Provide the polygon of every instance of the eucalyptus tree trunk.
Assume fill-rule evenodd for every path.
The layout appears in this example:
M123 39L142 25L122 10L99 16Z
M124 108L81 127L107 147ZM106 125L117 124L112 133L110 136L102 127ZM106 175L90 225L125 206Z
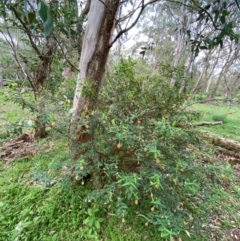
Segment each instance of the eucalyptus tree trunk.
M182 5L181 8L182 18L178 27L178 31L177 38L174 55L174 61L173 66L176 67L177 67L181 59L183 53L186 48L185 39L186 32L189 21L190 20L188 15L187 14L187 10L185 5ZM176 80L174 77L171 79L170 86L173 87L174 87L176 82Z
M231 77L229 75L225 74L223 78L224 80L224 86L222 94L223 98L233 99L232 98L232 92L230 88L231 81Z
M207 70L206 72L205 79L205 83L203 91L204 91L205 88L205 93L208 93L210 87L213 74L214 71L218 62L220 53L220 49L212 65L209 74Z
M192 67L194 59L195 58L193 52L191 52L190 57L189 57L187 65L184 72L184 79L182 83L181 82L181 86L179 92L179 93L183 93L185 91L187 84L187 79L190 72L190 70Z
M189 75L191 68L192 70L194 59L195 61L195 57L196 57L193 51L190 51L190 56L188 58L188 64L186 66L184 73L184 79L182 83L181 82L181 86L179 92L179 93L183 93L186 88L187 84L187 76ZM193 40L196 41L197 41L199 34L201 31L201 22L200 20L197 24L196 28L195 32L196 31L195 35Z
M191 94L189 98L189 100L192 100L195 96L197 92L199 86L201 82L207 68L208 67L209 55L211 55L211 50L208 52L207 53L204 59L203 68L200 74L200 75L197 80L191 92Z
M218 89L220 85L220 83L224 75L228 70L234 62L239 56L239 54L240 46L237 46L237 48L233 49L232 43L231 43L229 51L229 54L225 63L220 72L214 87L209 97L209 99L213 99L215 96Z
M238 74L235 78L235 79L232 85L232 96L233 98L237 96L235 95L237 95L240 88L240 74Z
M3 88L4 84L3 83L2 73L2 69L0 65L0 88Z
M115 16L117 12L120 0L113 0L97 1L93 0L95 1L91 1L89 14L88 15L88 22L86 32L84 37L79 67L80 71L78 76L73 105L74 116L78 116L85 110L94 108L97 101L99 92L103 83L103 78L106 64L110 48L110 42L115 26ZM90 85L91 93L86 96L83 92L83 88L86 84L88 80Z
M115 17L119 6L120 0L106 0L100 1L92 0L90 4L90 9L88 15L88 22L83 42L79 67L80 71L78 75L74 99L73 106L73 113L72 126L70 135L70 149L75 160L85 151L77 148L80 143L85 143L94 137L90 134L85 132L86 127L82 125L78 126L77 121L83 112L91 110L95 108L97 103L99 93L103 83L104 72L110 49L110 43L114 28L115 28ZM87 93L84 93L84 88L88 88Z

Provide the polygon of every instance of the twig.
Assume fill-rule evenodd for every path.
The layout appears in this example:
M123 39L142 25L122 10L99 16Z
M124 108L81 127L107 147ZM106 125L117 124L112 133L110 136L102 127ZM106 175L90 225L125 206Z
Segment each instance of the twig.
M144 215L140 214L136 212L136 214L138 217L142 217L150 223L154 224L153 223L149 218L148 218Z

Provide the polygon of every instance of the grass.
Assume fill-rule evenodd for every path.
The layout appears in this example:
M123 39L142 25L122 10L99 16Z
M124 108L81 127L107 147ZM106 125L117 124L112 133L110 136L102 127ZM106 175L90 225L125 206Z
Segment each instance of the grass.
M0 191L0 240L7 240L11 241L16 240L57 240L100 240L100 236L104 236L104 240L134 240L138 241L147 239L156 240L160 240L153 236L154 232L154 228L150 228L151 231L146 231L144 223L141 218L129 217L128 223L124 224L120 219L113 215L107 213L108 207L98 207L97 203L93 205L84 199L90 189L88 186L76 185L66 178L55 185L51 187L49 180L55 176L49 174L50 168L56 172L56 165L60 160L63 164L67 158L67 154L62 151L65 145L61 143L55 150L47 154L42 153L30 159L23 158L11 163L7 170L1 162ZM92 219L90 223L87 222Z
M90 184L76 185L66 176L62 176L62 168L70 166L70 162L66 138L50 137L38 143L39 147L42 151L32 157L21 158L10 162L7 167L0 160L0 241L13 241L18 240L35 241L67 241L78 240L89 241L94 240L117 241L140 241L144 240L159 241L168 240L160 236L158 228L148 222L144 214L144 205L133 205L124 223L114 212L114 202L101 207L98 202L92 203L86 200L86 195L92 190ZM240 208L240 198L239 181L236 176L231 165L220 161L213 163L206 163L209 179L209 187L206 192L204 200L190 200L189 204L198 212L202 205L208 207L208 213L193 221L191 233L187 232L181 233L182 240L189 241L194 240L198 241L211 240L216 234L219 240L225 241L229 240L228 230L240 225L240 217L238 212ZM26 116L18 107L9 100L6 101L5 97L0 97L0 103L5 103L4 113L0 113L0 122L5 124L9 120L15 121ZM240 116L236 113L227 116L228 122L220 127L225 126L226 133L217 127L211 127L211 130L219 134L223 134L238 138L231 131ZM227 114L228 110L223 107L214 112L214 107L210 106L197 105L193 107L204 112L201 120L212 121L212 115ZM51 149L44 150L40 146L49 146L50 140L53 144ZM17 113L13 118L5 113Z
M211 122L220 120L224 122L223 125L210 126L206 127L199 127L202 129L208 130L217 134L223 137L232 139L238 141L240 141L240 110L238 107L220 106L201 104L194 104L193 107L195 109L201 111L202 115L200 121L207 121Z
M85 196L92 189L87 185L75 185L67 178L60 181L52 186L50 184L58 170L58 162L67 165L68 159L68 154L64 151L65 147L64 143L60 143L51 153L42 153L31 158L24 158L16 160L6 169L3 163L0 163L0 240L12 241L17 240L27 240L31 241L38 240L48 241L61 240L67 241L76 240L101 240L101 238L110 241L138 241L145 240L160 241L165 239L160 237L158 230L152 225L147 223L146 219L136 214L136 210L133 208L128 216L125 223L113 213L110 206L101 207L96 203L92 204L85 200ZM236 211L240 209L240 205L238 201L240 197L239 187L237 187L237 182L232 169L229 165L223 165L219 163L209 165L209 173L214 174L214 179L212 185L213 188L211 193L206 193L206 199L204 204L209 206L210 217L216 218L216 214L219 219L215 225L221 228L218 230L210 230L211 233L218 232L218 237L223 237L218 240L227 240L225 236L225 230L238 226L240 222L239 214ZM186 234L184 240L211 240L208 238L199 234L206 234L210 220L202 216L202 220L198 220L199 224L192 231L191 238ZM222 180L222 185L218 184ZM224 176L226 179L220 179ZM197 201L194 205L198 205Z
M11 101L13 98L13 94L14 92L12 88L5 87L5 88L0 89L0 101L1 105L0 114L0 141L4 140L6 136L8 138L10 133L18 132L19 128L23 128L23 131L27 130L27 127L23 127L22 122L22 121L27 119L26 117L30 116L30 112L25 109L22 109L20 105Z
M16 160L6 169L2 162L0 165L0 240L32 240L55 241L64 240L70 241L73 240L101 240L101 238L110 241L138 241L145 240L160 241L165 239L160 237L158 230L152 225L147 223L146 219L136 214L137 210L133 207L129 215L126 219L125 223L112 212L112 208L108 206L102 207L95 203L89 203L85 198L86 194L92 189L87 185L75 185L67 178L60 181L51 187L50 182L54 179L58 169L57 165L60 161L63 165L67 165L68 159L68 154L62 150L66 149L64 143L60 143L51 153L42 153L31 158L24 158ZM211 193L206 193L206 199L204 205L208 205L209 209L210 217L219 218L214 225L220 227L220 230L215 229L209 230L208 224L212 222L204 217L202 218L192 232L190 237L186 234L184 240L211 240L199 234L206 234L207 230L212 233L218 232L218 237L223 237L218 240L227 240L225 236L225 230L238 226L240 222L239 214L235 211L240 209L240 205L238 201L240 197L239 187L237 187L237 182L232 169L229 165L223 165L219 163L209 165L209 173L216 175L211 185L213 188ZM222 180L222 185L218 184ZM226 179L220 179L224 176ZM194 205L198 205L197 201Z

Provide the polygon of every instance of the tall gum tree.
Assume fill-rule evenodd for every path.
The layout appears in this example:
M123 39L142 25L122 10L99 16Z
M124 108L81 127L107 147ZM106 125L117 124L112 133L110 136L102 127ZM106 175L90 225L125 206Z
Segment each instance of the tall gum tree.
M77 122L81 118L81 114L95 108L100 90L103 83L104 72L110 49L113 43L124 33L130 30L138 21L146 6L158 2L164 3L164 1L158 0L147 1L143 0L130 1L112 0L91 0L88 16L88 21L82 47L79 67L80 71L78 75L74 99L73 106L73 113L71 133L71 139L74 144L87 142L89 140L93 137L89 134L84 133L85 126L77 126ZM184 6L193 8L197 10L201 9L202 13L201 17L204 18L210 17L207 11L208 7L205 9L200 6L198 2L191 5L191 2L186 4L180 1L179 4ZM136 6L132 11L119 19L116 19L117 12L128 3ZM120 25L126 20L128 23L130 18L134 19L129 27L119 31L114 38L115 39L111 41L112 36L116 25ZM222 32L221 37L226 34ZM78 158L78 154L73 157ZM199 51L199 45L196 49ZM200 46L201 42L197 42Z
M89 110L94 109L100 89L103 83L103 78L110 48L110 42L116 23L116 14L119 6L120 0L112 0L98 1L95 0L91 1L88 16L88 23L83 42L79 67L80 71L78 75L74 99L73 106L73 122L70 134L70 147L71 153L74 159L78 159L85 150L79 150L78 144L87 142L94 137L90 134L85 132L86 127L83 125L78 126L77 121L83 112ZM90 90L90 94L85 94L83 90L87 83Z
M79 67L80 71L78 76L75 94L74 98L73 109L75 116L80 115L78 114L87 109L92 108L98 96L98 94L102 85L105 68L110 48L110 43L113 31L115 27L116 19L116 14L119 6L120 0L104 0L102 1L91 1L90 6L90 10L88 16L88 22L86 32L84 37ZM89 81L92 94L87 96L83 94L83 88L88 80Z
M73 106L73 116L70 134L70 150L74 159L78 159L85 150L79 150L79 144L87 142L93 138L92 134L86 133L86 126L82 125L78 125L78 120L83 112L86 112L95 108L100 90L103 84L103 79L106 65L109 53L111 47L121 35L127 32L136 24L145 8L150 4L159 1L157 0L148 1L146 4L144 0L139 1L137 7L127 14L127 18L123 17L123 18L116 19L120 4L124 4L119 0L91 0L90 7L88 14L88 21L82 47L79 67L80 71L78 75L74 99ZM136 17L129 26L122 30L120 30L112 40L113 33L116 25L127 19L131 18L134 14L136 12ZM89 88L88 93L84 92L85 88Z
M91 0L88 16L88 22L83 42L81 55L79 68L80 70L77 81L73 106L74 117L78 116L85 110L93 108L96 101L103 82L103 78L108 55L111 47L121 35L129 31L133 27L135 26L144 10L147 6L160 0L154 0L148 1L142 0L135 3L136 7L122 18L116 19L116 17L120 4L125 4L129 1L113 0ZM132 23L127 27L118 32L114 39L111 41L116 24L120 24L120 23L130 19L131 18L133 19ZM91 95L85 95L83 89L87 82L90 83ZM133 15L136 16L134 19Z

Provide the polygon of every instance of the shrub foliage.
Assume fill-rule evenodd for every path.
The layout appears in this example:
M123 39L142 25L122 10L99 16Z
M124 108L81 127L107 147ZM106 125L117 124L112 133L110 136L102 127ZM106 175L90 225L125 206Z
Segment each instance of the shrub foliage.
M89 202L97 202L107 206L121 218L124 223L129 212L134 209L138 213L141 209L141 217L145 219L146 225L150 224L157 225L162 237L170 238L178 235L182 232L190 236L188 228L196 223L197 218L203 210L191 201L203 198L205 178L203 172L203 168L199 164L191 149L192 144L198 145L198 139L193 128L186 124L197 118L196 114L184 110L182 106L187 96L178 92L178 88L171 88L168 82L170 76L174 75L175 68L166 67L160 76L136 77L134 70L134 62L130 59L126 60L122 59L118 66L114 69L113 73L107 76L105 88L101 94L98 104L98 108L90 113L83 113L79 125L87 127L85 131L94 137L91 141L81 144L80 148L85 151L75 163L74 178L84 185L87 178L91 177L90 181L93 183L93 191L86 197Z

